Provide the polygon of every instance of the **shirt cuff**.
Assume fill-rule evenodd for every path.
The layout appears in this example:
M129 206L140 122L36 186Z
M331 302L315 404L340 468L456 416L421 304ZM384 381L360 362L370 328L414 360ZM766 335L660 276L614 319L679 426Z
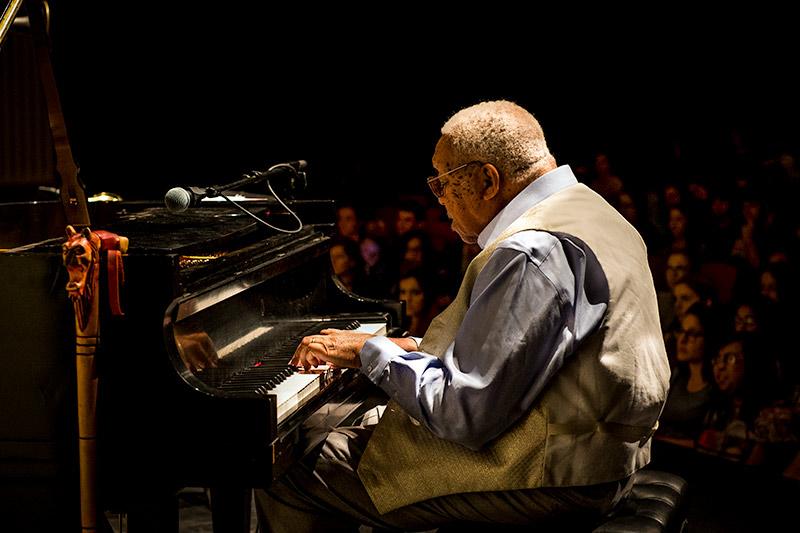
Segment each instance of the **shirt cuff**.
M381 336L377 336L367 340L360 352L359 356L362 364L361 368L361 372L367 376L374 384L379 385L382 379L384 371L393 357L407 353L407 352L385 337Z

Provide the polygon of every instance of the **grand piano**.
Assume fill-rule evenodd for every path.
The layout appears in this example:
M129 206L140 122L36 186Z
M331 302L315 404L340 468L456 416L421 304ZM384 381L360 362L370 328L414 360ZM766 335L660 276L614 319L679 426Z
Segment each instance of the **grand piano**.
M368 396L378 393L356 371L326 368L303 374L287 364L300 338L330 326L379 333L399 333L401 302L368 299L349 292L332 276L328 254L333 228L333 201L303 197L302 191L291 191L285 206L269 193L245 204L249 210L279 228L294 228L293 210L303 222L303 230L287 234L267 227L226 202L207 202L182 212L169 211L161 201L86 202L84 218L74 216L76 202L64 193L64 157L71 157L65 133L45 142L57 160L43 171L62 194L55 199L25 198L23 193L0 199L0 511L0 526L18 530L75 530L79 524L73 309L65 290L67 278L60 253L67 221L117 233L131 240L124 260L123 317L114 317L101 304L101 343L97 354L98 494L100 512L127 513L129 531L178 531L176 491L188 485L213 488L215 531L247 531L250 488L269 485L312 444L303 440L302 425L312 417L323 417L330 425L346 421ZM10 31L16 48L21 49L38 24L31 2L20 32ZM212 360L190 348L197 338L214 347ZM82 189L72 193L81 201ZM52 121L53 103L47 100Z

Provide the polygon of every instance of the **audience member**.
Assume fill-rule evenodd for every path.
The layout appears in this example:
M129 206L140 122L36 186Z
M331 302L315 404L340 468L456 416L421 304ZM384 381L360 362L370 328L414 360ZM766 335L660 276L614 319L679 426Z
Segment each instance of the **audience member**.
M684 252L673 252L667 257L665 273L665 277L666 287L657 292L659 309L662 331L666 331L675 319L675 310L676 300L674 294L674 290L676 285L686 280L689 275L691 268L690 257Z
M747 265L753 269L758 269L761 264L761 252L760 248L764 237L764 227L762 213L762 206L761 201L751 196L743 201L741 210L742 220L739 230L739 234L733 245L731 252L732 256L742 259Z
M433 256L429 238L425 233L420 230L414 230L406 233L401 240L401 262L399 268L401 276L413 269L426 268L432 271L435 267L435 260Z
M704 247L698 238L697 238L686 211L681 207L675 206L669 209L668 216L668 237L667 252L683 252L691 257L698 258L702 258L704 253Z
M360 237L360 233L358 217L355 208L350 205L343 205L337 208L337 218L336 223L338 235L341 238L358 242Z
M334 242L329 251L331 261L334 274L344 286L351 291L359 294L363 292L364 271L363 262L358 244L352 240L346 239L339 239Z
M588 185L611 204L615 206L618 202L618 197L623 189L623 182L620 177L613 173L609 160L608 155L604 153L598 153L595 158L594 167L594 178Z
M754 422L761 408L771 403L770 393L774 379L768 368L759 362L758 343L755 337L745 334L739 334L725 339L713 361L713 370L715 386L715 394L705 421L706 428L698 441L698 447L734 460L747 460L754 447ZM758 460L754 457L750 462Z
M670 382L669 394L661 416L660 437L680 445L691 447L700 434L712 397L712 377L711 356L714 352L716 333L709 310L696 303L680 318L681 328L677 333L677 352Z
M363 295L380 299L389 298L393 281L395 278L394 270L388 265L384 255L384 248L378 237L372 237L368 236L363 238L359 244L360 252L364 266L364 290Z
M397 209L395 224L395 232L397 236L401 238L409 232L420 228L422 218L421 213L422 210L420 205L412 201L407 201L400 204Z
M431 293L428 275L421 269L412 269L400 277L399 284L399 299L406 302L405 315L407 321L406 329L411 336L422 337L425 333L431 320Z
M662 241L662 237L656 227L650 223L647 217L641 216L639 204L631 193L623 190L618 193L617 198L616 208L631 225L635 227L649 247L655 249L659 249L663 246Z
M673 314L673 319L663 331L665 343L671 358L677 351L677 334L682 329L681 325L683 318L690 308L696 305L708 309L713 305L714 301L710 287L696 276L689 276L675 284L672 290L674 303Z

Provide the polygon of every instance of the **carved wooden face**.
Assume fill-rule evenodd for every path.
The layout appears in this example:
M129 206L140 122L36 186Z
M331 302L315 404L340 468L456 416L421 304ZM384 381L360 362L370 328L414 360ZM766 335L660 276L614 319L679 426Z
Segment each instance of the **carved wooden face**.
M84 295L93 268L94 255L97 251L91 240L92 235L87 228L78 234L71 226L67 229L68 241L62 246L62 256L69 275L69 279L66 288L71 298L78 298Z

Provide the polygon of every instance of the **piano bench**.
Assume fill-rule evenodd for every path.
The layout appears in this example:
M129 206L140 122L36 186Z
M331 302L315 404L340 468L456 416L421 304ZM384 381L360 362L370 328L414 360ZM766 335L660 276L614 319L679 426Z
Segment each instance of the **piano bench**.
M644 469L634 473L634 484L629 495L624 499L611 511L600 525L592 531L596 533L661 533L679 533L685 531L687 527L686 507L687 503L687 482L678 475L661 471Z
M655 470L641 470L634 474L633 486L629 495L598 523L582 527L577 531L599 533L681 533L687 530L686 505L687 482L682 478L674 474ZM437 533L454 533L458 531L485 530L487 524L458 523L440 527ZM523 526L506 526L495 524L490 529L495 533L527 532L532 530ZM576 525L565 525L569 531L575 531ZM553 531L564 531L563 527L556 527Z

